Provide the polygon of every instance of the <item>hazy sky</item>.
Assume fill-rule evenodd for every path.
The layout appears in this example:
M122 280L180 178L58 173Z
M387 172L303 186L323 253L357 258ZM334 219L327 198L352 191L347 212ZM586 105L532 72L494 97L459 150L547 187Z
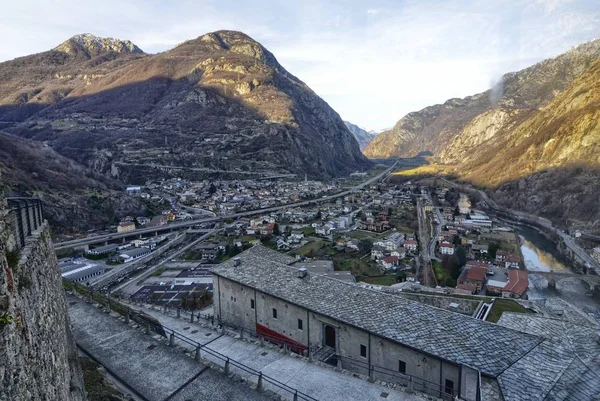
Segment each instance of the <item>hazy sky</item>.
M456 0L336 1L290 0L286 1L120 0L19 0L0 0L0 61L50 49L75 34L85 33L131 40L146 52L154 53L168 49L181 42L221 28L244 31L270 49L284 67L304 81L345 119L369 129L381 129L391 126L406 113L455 97L461 97L485 90L504 73L522 68L545 58L556 55L579 43L600 37L600 0Z

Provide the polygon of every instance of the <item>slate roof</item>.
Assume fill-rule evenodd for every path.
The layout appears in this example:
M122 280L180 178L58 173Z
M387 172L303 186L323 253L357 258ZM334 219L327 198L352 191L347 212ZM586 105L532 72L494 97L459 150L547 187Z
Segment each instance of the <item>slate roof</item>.
M568 321L513 313L504 313L497 323L502 326L516 329L528 333L544 337L546 339L526 355L499 375L497 379L505 400L527 401L582 400L600 400L600 347L597 342L598 334L598 327L578 325Z
M236 256L241 260L240 266L234 266L234 261L230 260L215 267L213 273L339 321L370 332L376 335L442 359L474 368L491 377L495 378L543 341L539 336L528 334L399 297L368 289L355 285L310 274L304 278L297 278L296 269L275 260L281 258L281 254L260 246L256 246Z

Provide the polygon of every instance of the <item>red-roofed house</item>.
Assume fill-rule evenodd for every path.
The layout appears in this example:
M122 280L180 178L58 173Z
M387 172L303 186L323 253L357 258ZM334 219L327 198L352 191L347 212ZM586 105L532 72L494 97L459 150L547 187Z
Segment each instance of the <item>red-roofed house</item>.
M454 255L455 245L448 242L442 242L440 245L440 251L442 255Z
M518 298L527 299L527 293L529 281L528 280L528 274L525 270L512 269L508 271L508 283L502 290L502 297L507 298Z
M383 267L388 270L393 269L398 265L400 258L396 256L388 256L382 259L381 259Z
M406 250L409 251L416 251L417 249L417 241L413 240L406 240L403 245Z
M473 292L477 292L482 289L486 278L487 268L478 266L474 267L468 268L463 269L463 270L457 281L460 286L462 284L461 288L465 289L470 288L474 288ZM474 287L470 285L468 287L467 284L471 284L475 286Z

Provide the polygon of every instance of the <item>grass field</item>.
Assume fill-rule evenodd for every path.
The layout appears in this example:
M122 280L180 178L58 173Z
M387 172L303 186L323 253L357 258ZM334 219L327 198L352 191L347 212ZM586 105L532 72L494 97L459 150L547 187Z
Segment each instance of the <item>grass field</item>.
M370 284L386 286L390 286L398 283L397 276L395 275L382 275L384 276L370 277L362 277L360 281L362 281Z
M432 262L432 267L434 271L437 281L441 285L443 285L448 277L450 277L447 271L442 268L441 263L434 260Z
M515 301L508 299L496 299L488 316L487 321L496 323L504 312L529 313L527 309Z
M321 249L325 244L324 240L318 239L311 242L301 247L291 251L291 254L296 255L300 255L306 257L317 257Z

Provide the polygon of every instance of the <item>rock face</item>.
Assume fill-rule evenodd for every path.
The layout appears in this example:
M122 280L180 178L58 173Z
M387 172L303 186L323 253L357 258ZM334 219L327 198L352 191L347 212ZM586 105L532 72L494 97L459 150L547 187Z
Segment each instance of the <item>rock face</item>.
M0 181L8 188L7 193L13 196L36 196L44 202L44 216L54 228L55 232L66 231L82 231L100 227L104 224L117 222L119 217L127 214L140 215L145 213L146 209L139 199L126 196L123 184L79 164L58 154L51 148L35 141L0 132Z
M600 230L600 208L597 201L600 190L600 127L598 123L600 115L600 39L579 46L556 58L544 61L521 71L504 75L502 84L483 93L463 99L456 99L409 114L398 122L393 129L376 137L364 152L370 157L408 156L427 151L432 153L431 162L445 165L446 169L462 179L487 188L498 203L546 217L558 224L596 231Z
M257 42L240 32L218 31L183 43L169 51L154 55L144 55L133 44L95 38L84 35L73 38L51 51L0 64L0 120L18 122L9 129L13 133L47 143L59 153L92 169L132 183L143 181L159 166L193 167L197 177L237 173L263 175L285 172L308 174L315 177L332 177L370 166L370 162L361 154L358 144L337 114L304 83L284 69L270 52Z
M344 123L348 129L354 136L358 142L361 151L365 149L368 145L377 135L376 133L371 131L367 131L345 120Z
M455 136L460 135L473 120L497 108L508 110L512 115L514 111L525 111L544 107L558 94L569 88L573 81L589 68L600 55L600 40L596 40L581 45L555 58L546 60L520 71L506 74L495 87L483 93L461 99L452 99L440 105L431 106L419 111L410 113L401 119L393 128L378 135L363 153L370 158L410 157L422 152L429 152L436 156L441 155L444 162L460 162L462 154L455 154L445 149Z
M27 246L21 249L19 256L6 250L7 238L4 203L3 198L0 207L0 320L0 383L0 401L23 400L55 400L82 401L86 399L82 376L70 327L58 264L54 252L47 225L27 239Z

